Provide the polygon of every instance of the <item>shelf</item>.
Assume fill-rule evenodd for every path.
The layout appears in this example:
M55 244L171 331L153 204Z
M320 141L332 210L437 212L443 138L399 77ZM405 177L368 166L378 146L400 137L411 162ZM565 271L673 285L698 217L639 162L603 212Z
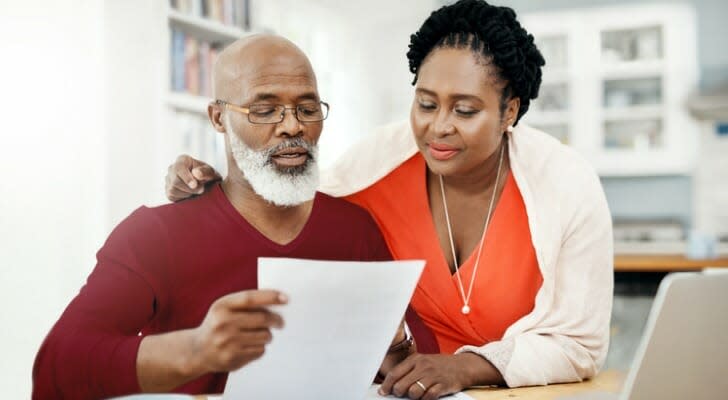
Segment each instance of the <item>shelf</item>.
M167 103L173 108L177 110L207 115L207 108L212 99L185 93L174 92L169 92L167 96Z
M213 42L232 42L246 36L252 33L237 27L226 25L220 22L200 17L190 15L174 10L168 10L168 18L170 26L178 28L198 38Z
M614 266L615 271L622 272L661 272L684 271L699 271L708 268L728 268L728 257L709 259L691 259L679 254L645 255L640 254L630 255L615 255Z
M627 79L634 78L655 77L664 76L665 63L661 60L655 60L643 61L633 61L614 63L606 63L602 64L601 72L603 79Z
M721 93L702 95L694 95L689 101L688 106L692 114L697 118L709 120L719 120L728 118L728 88L726 88Z
M664 113L661 105L639 105L641 106L636 106L613 108L603 108L602 110L604 119L610 121L625 121L642 120L662 118Z

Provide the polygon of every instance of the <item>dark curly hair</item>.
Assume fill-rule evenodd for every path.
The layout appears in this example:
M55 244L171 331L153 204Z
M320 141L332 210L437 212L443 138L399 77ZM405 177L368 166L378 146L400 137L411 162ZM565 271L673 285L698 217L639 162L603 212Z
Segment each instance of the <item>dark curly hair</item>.
M505 109L508 101L512 96L520 98L520 107L514 126L529 108L530 100L537 98L542 78L541 68L546 62L534 43L533 37L520 24L513 9L506 7L493 6L482 0L460 0L453 4L444 6L432 13L415 34L411 35L407 55L410 71L415 74L413 85L417 82L418 72L424 60L436 48L469 48L492 66L497 79L506 82L501 98L501 114Z

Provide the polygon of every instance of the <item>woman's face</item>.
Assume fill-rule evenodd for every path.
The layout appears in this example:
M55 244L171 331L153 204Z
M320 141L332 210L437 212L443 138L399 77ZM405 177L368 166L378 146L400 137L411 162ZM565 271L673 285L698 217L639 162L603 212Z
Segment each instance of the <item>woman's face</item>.
M415 96L411 111L411 124L417 144L431 171L444 176L465 175L482 167L500 144L502 135L515 119L518 111L519 99L510 99L505 111L500 113L501 95L505 83L497 79L492 69L468 49L441 48L434 50L425 60L419 70Z

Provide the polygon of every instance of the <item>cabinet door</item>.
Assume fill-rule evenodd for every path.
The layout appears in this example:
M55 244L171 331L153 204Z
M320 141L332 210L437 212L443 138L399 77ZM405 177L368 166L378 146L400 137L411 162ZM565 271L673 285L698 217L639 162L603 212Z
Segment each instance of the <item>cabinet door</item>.
M694 164L698 127L691 119L684 104L689 93L697 87L697 61L694 11L687 5L630 5L531 15L524 17L524 24L534 35L547 61L541 93L530 116L526 122L553 134L574 147L589 159L601 175L643 175L688 173ZM557 39L567 46L557 46ZM569 61L561 68L563 58Z

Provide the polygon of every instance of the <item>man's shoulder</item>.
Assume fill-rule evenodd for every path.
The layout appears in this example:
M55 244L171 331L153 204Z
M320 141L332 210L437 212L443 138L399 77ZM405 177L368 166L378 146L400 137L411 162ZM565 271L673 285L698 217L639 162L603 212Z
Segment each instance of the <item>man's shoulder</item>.
M210 217L210 211L214 202L214 194L209 192L183 201L153 206L142 205L119 223L112 234L122 234L126 236L146 236L150 239L160 235L167 236L175 232L178 225L183 225L190 228L194 226L195 220L202 221Z
M344 199L331 196L321 192L317 192L316 199L318 209L317 212L329 219L341 220L353 224L365 224L369 225L373 224L373 219L367 210L360 206Z

